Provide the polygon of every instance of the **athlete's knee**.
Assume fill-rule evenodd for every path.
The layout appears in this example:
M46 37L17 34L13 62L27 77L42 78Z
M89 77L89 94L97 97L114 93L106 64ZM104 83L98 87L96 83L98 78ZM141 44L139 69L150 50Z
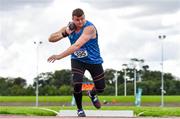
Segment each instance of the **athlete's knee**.
M74 84L74 93L80 93L82 91L81 88L82 84L78 85L80 84L76 84L75 86Z
M82 82L83 78L82 75L76 74L77 73L73 74L73 78L72 76L73 79L73 83L74 93L78 93L81 92Z
M95 87L97 92L100 93L104 92L105 86L105 82L104 78L101 79L94 82L95 83Z
M73 81L74 93L76 93L81 92L82 84L82 80L80 80L74 79Z
M104 91L104 89L96 89L97 93L103 93Z
M82 80L78 79L73 79L73 83L74 93L78 93L81 92L82 84Z
M95 89L97 93L103 93L105 89L105 83L102 79L101 81L95 82Z

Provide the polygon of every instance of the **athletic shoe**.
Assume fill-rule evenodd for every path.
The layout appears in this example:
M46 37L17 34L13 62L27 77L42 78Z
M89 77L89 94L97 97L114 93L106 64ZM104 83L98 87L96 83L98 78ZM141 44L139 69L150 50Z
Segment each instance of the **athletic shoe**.
M98 109L102 108L101 107L101 104L97 96L97 95L92 96L90 92L91 91L86 92L88 93L88 95L90 98L94 106Z
M85 113L83 109L80 109L77 111L78 117L86 117Z

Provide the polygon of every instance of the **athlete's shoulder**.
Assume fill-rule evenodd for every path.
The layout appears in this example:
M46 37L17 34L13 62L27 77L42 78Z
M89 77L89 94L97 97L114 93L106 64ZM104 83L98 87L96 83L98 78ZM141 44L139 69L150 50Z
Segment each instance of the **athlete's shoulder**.
M87 20L85 24L85 26L89 26L93 25L93 26L95 25L91 22Z

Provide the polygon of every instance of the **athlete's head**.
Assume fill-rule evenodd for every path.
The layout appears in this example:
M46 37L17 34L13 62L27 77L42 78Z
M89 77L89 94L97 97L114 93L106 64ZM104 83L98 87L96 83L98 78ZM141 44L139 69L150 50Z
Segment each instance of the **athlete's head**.
M72 15L72 19L76 26L78 29L78 27L81 28L84 24L86 20L85 21L85 16L83 10L79 8L78 8L74 10L73 9Z

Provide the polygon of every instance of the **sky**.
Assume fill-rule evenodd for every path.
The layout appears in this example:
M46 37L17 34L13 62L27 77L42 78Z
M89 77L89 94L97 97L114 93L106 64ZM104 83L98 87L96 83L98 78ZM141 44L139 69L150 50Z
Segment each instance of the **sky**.
M21 77L27 80L27 83L31 84L38 73L45 72L54 72L55 70L70 69L70 56L55 62L56 63L48 63L47 58L54 54L58 54L65 50L71 45L67 38L55 43L49 43L48 39L51 33L55 32L72 20L72 10L79 8L83 8L87 20L91 21L97 28L99 36L99 43L101 54L104 60L104 69L111 68L121 70L122 68L122 64L129 64L131 58L143 59L145 60L144 64L149 66L149 70L154 70L161 71L162 55L162 51L163 51L163 64L165 73L171 73L176 77L180 77L180 4L180 0L104 0L9 0L0 0L0 76L5 77ZM158 35L166 35L166 39L159 39ZM162 50L162 45L164 49Z

